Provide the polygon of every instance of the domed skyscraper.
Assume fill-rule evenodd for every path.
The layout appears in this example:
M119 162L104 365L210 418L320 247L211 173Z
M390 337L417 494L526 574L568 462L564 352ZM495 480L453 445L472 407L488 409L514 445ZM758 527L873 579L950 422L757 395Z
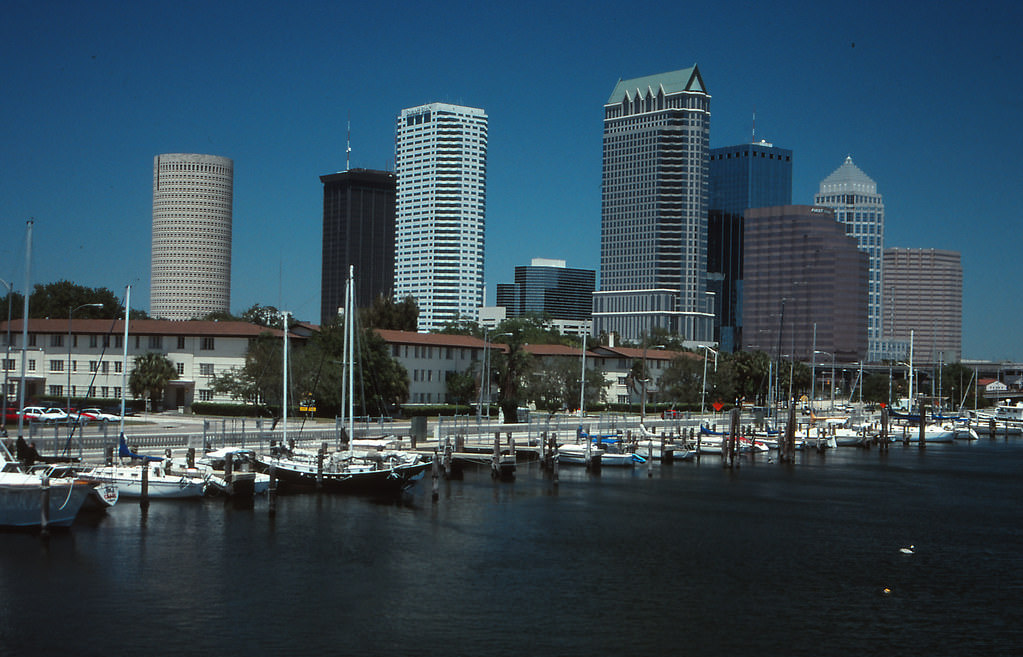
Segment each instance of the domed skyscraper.
M174 153L158 155L154 159L150 313L155 318L186 320L201 317L214 312L230 312L230 298L233 198L233 160L214 155Z

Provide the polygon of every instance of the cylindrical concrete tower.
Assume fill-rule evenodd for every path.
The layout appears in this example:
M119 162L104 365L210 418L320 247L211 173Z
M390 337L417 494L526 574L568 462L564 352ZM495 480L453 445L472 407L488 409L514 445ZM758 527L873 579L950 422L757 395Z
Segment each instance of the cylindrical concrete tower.
M186 320L201 317L214 312L230 312L230 292L233 198L233 161L229 158L211 155L174 153L158 155L154 159L150 313L155 318Z

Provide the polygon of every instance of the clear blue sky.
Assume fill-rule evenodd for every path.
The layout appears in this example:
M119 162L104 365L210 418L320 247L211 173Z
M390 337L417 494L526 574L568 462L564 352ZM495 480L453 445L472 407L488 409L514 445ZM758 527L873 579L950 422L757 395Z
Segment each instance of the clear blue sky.
M434 101L480 106L489 113L489 140L486 281L491 303L496 282L511 282L514 268L534 257L562 258L572 267L599 268L601 109L617 80L698 65L712 97L711 146L748 142L755 108L757 136L794 151L794 203L810 203L820 181L850 156L877 184L886 201L886 245L961 250L964 270L964 358L1022 359L1019 192L1023 182L1023 76L1019 49L1023 15L1018 3L828 3L406 2L367 3L151 2L7 2L0 27L0 131L0 231L0 277L23 285L25 220L34 216L33 283L66 279L119 292L131 282L134 306L148 309L153 156L164 152L200 152L232 157L235 163L232 308L237 313L256 302L275 305L315 322L319 307L322 190L318 176L345 168L345 123L352 119L352 167L392 168L395 115L403 108Z

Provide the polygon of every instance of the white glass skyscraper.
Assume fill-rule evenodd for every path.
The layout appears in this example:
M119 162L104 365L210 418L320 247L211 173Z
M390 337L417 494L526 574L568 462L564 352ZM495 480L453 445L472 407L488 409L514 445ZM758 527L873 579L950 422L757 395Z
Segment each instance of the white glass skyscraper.
M403 109L397 119L396 144L397 208L395 250L395 295L398 300L412 295L419 307L419 331L431 331L459 319L475 320L483 302L484 280L487 130L489 120L483 109L438 103Z
M868 363L882 360L882 295L884 239L884 208L883 197L877 193L877 184L854 164L851 157L847 157L843 164L820 183L818 193L815 197L815 204L833 208L836 220L845 225L847 235L857 238L858 248L869 254L867 337L868 335Z
M173 153L154 157L150 313L155 318L181 320L196 319L215 312L230 312L230 300L233 199L233 160L213 155Z
M600 291L594 294L594 333L616 333L625 340L639 340L656 326L687 340L706 341L712 337L713 305L706 293L706 261L708 204L709 100L701 75L696 67L618 82L604 107Z

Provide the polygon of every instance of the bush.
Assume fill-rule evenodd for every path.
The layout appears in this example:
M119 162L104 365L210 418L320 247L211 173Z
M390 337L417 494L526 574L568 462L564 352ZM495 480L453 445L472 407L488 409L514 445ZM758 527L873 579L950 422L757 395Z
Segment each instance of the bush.
M449 404L407 404L400 407L402 417L408 418L418 416L448 416L474 414L476 410L476 406ZM491 417L496 416L497 407L490 407Z
M259 405L217 402L193 402L192 407L193 414L235 417L273 417L279 414L279 408ZM297 407L295 411L297 416Z

